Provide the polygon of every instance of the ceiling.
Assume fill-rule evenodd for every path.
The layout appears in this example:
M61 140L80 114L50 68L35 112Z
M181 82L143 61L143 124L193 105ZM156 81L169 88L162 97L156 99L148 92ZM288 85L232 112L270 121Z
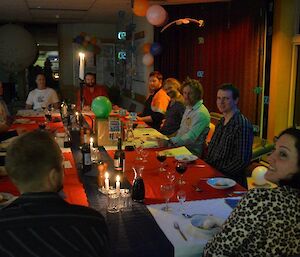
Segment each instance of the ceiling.
M9 22L20 23L117 23L119 12L123 11L127 14L131 14L133 0L0 0L0 22L3 23ZM193 3L210 2L231 1L229 0L149 0L149 4L158 4L162 5L173 4L184 4Z

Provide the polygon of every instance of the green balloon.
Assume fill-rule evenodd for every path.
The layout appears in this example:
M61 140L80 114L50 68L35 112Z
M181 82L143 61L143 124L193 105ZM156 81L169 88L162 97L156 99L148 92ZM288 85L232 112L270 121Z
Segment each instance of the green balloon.
M109 115L112 109L112 105L110 101L107 97L103 96L99 96L95 98L94 98L92 102L91 108L97 118L105 119L108 118Z

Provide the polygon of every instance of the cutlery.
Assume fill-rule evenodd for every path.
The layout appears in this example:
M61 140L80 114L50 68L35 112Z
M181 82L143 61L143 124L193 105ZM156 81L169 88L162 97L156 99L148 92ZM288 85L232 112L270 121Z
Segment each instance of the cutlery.
M247 193L247 191L234 191L231 193L226 194L231 197L233 197L239 195L243 195Z
M191 166L196 167L203 168L207 167L205 165L201 164L191 164Z
M192 214L182 213L183 216L188 219L193 218L191 217L198 215L205 216L209 216L212 214Z
M192 185L194 188L196 192L202 192L203 191L200 187L196 185Z
M179 231L179 232L185 241L187 241L187 238L186 237L181 230L179 224L176 222L174 222L174 228Z

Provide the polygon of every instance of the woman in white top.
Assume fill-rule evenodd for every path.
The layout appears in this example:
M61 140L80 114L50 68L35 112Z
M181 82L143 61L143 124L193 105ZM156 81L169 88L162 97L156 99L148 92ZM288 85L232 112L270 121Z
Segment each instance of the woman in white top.
M59 109L59 100L57 94L55 90L46 86L46 82L45 75L41 73L37 74L36 79L37 88L31 91L30 92L27 98L26 103L26 109L40 109L44 107L48 107L48 105L52 104L55 109Z

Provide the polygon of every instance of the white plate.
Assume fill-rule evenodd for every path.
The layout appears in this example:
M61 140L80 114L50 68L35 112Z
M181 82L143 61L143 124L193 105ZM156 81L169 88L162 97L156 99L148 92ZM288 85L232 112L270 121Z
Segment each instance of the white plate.
M234 180L227 178L218 177L216 178L211 178L207 180L207 184L216 189L226 189L232 187L236 185L236 182Z
M181 154L183 155L176 155L175 158L176 160L186 162L192 162L198 159L199 158L195 155Z
M10 202L16 198L15 196L9 193L1 192L0 193L1 197L2 195L1 199L3 197L4 200L0 201L0 206L8 204Z
M219 226L217 226L207 229L202 227L205 220L209 217L213 217L211 215L199 214L197 214L191 218L191 224L194 229L190 232L195 232L193 233L195 238L198 232L198 234L203 234L207 235L212 236L222 230L221 229Z

